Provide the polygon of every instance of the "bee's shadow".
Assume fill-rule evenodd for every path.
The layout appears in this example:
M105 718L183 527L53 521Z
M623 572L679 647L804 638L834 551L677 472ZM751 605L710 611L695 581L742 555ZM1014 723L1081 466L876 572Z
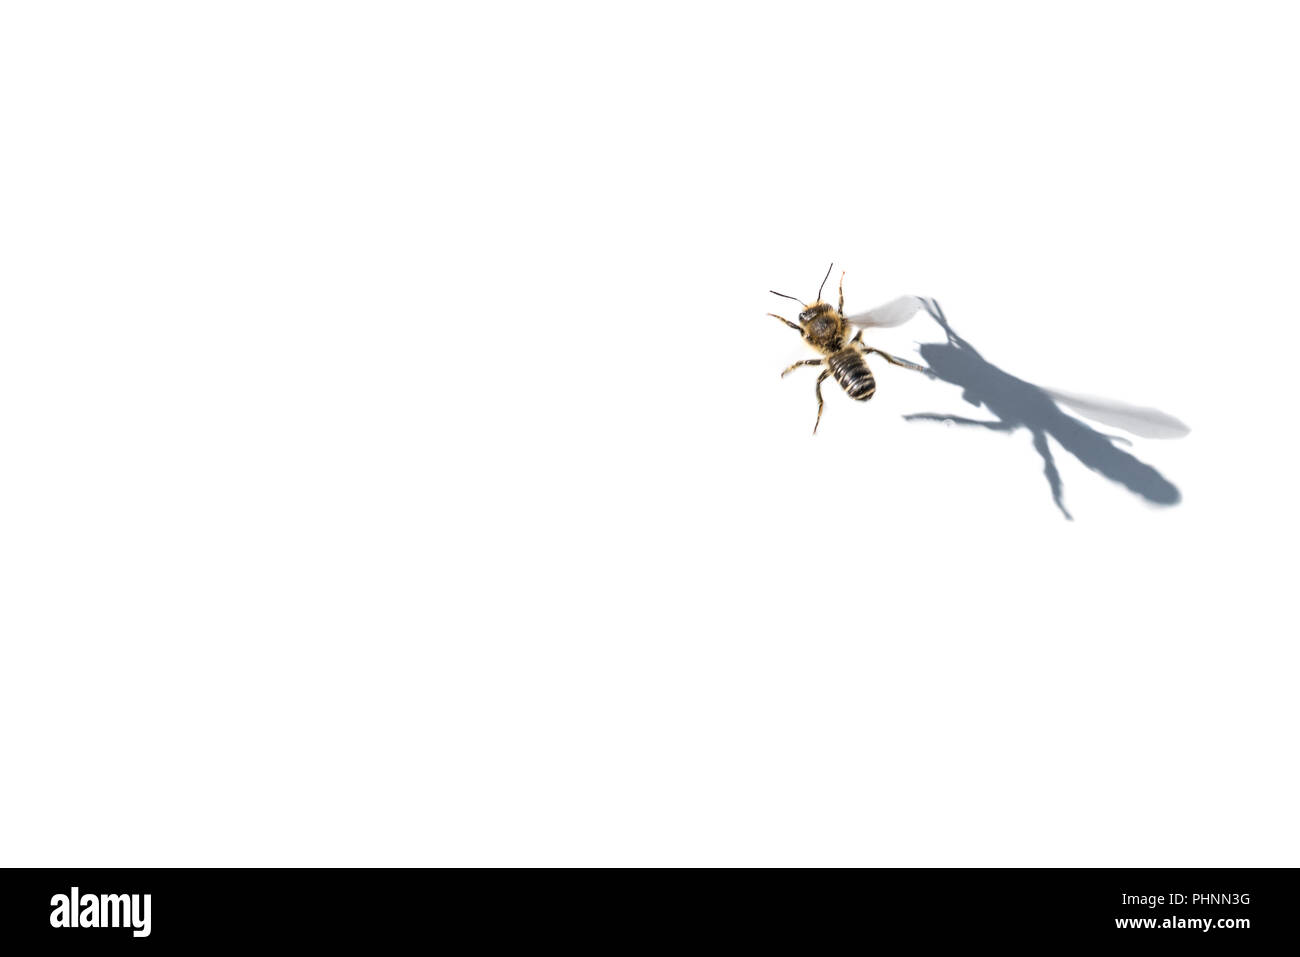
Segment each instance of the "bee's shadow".
M1088 468L1126 487L1129 491L1156 505L1175 506L1182 499L1178 488L1156 470L1114 444L1128 441L1100 432L1058 407L1059 396L1007 373L984 358L969 342L954 332L936 301L923 301L927 311L946 334L947 342L922 344L919 351L934 378L959 386L964 400L974 406L983 407L995 418L979 420L935 413L921 413L904 416L907 420L948 422L1006 432L1025 427L1031 434L1034 447L1043 460L1044 471L1054 502L1067 519L1072 518L1063 501L1063 484L1048 441L1049 436ZM1087 400L1091 409L1111 405L1130 421L1145 413L1160 421L1186 429L1174 419L1153 410L1137 410L1099 400Z

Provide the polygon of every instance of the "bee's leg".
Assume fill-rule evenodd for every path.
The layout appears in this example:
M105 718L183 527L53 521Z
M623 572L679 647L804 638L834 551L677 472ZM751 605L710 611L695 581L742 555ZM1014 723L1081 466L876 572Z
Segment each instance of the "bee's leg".
M899 359L877 348L862 345L861 347L864 354L876 353L880 355L892 364L918 371L924 372L929 371L919 365Z
M788 326L800 333L802 337L803 331L802 327L795 323L776 314L769 313L766 315L779 319Z
M814 428L814 435L816 434L820 421L823 409L824 402L821 389L821 384L831 373L828 368L821 373L816 382L816 394L818 405L817 417Z
M844 305L843 282L845 272L842 271L841 278L839 285L839 312L842 316L844 312Z
M860 345L861 343L863 333L864 329L859 329L855 335L850 341L850 345Z
M781 374L782 378L795 369L804 366L819 366L823 364L824 359L810 359L797 362L785 369Z

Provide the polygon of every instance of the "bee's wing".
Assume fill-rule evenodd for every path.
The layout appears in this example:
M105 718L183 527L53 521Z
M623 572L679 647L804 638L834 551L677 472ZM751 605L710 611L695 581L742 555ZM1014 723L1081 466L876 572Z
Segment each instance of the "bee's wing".
M903 296L861 314L846 317L850 325L861 328L898 326L906 322L925 305L920 298L913 296Z
M1042 389L1053 399L1084 416L1102 424L1121 429L1143 438L1164 439L1183 437L1190 432L1189 427L1175 417L1152 408L1134 406L1110 400L1061 392L1049 389Z

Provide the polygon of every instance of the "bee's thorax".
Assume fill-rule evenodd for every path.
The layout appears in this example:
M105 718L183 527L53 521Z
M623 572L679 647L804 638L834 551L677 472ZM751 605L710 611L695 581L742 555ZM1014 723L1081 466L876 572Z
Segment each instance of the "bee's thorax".
M843 347L847 326L844 319L831 304L819 301L811 305L799 315L806 339L813 347L826 354L834 353Z

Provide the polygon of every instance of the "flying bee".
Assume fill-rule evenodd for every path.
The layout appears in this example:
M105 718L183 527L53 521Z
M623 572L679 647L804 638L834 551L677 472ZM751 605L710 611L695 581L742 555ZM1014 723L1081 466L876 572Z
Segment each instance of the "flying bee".
M782 378L800 366L826 366L816 381L817 419L813 430L816 435L823 409L822 382L832 374L846 394L854 400L866 401L875 394L875 379L865 360L867 354L876 353L892 364L924 373L924 367L899 359L861 341L865 328L895 326L904 323L918 311L922 304L920 298L909 296L901 297L863 314L850 317L844 316L843 271L840 280L838 309L821 300L822 291L833 267L833 262L819 288L816 301L809 306L797 298L769 290L774 294L800 303L803 307L798 324L773 313L768 314L796 330L807 343L823 354L823 358L795 362L781 373ZM858 329L852 339L848 339L851 328Z

